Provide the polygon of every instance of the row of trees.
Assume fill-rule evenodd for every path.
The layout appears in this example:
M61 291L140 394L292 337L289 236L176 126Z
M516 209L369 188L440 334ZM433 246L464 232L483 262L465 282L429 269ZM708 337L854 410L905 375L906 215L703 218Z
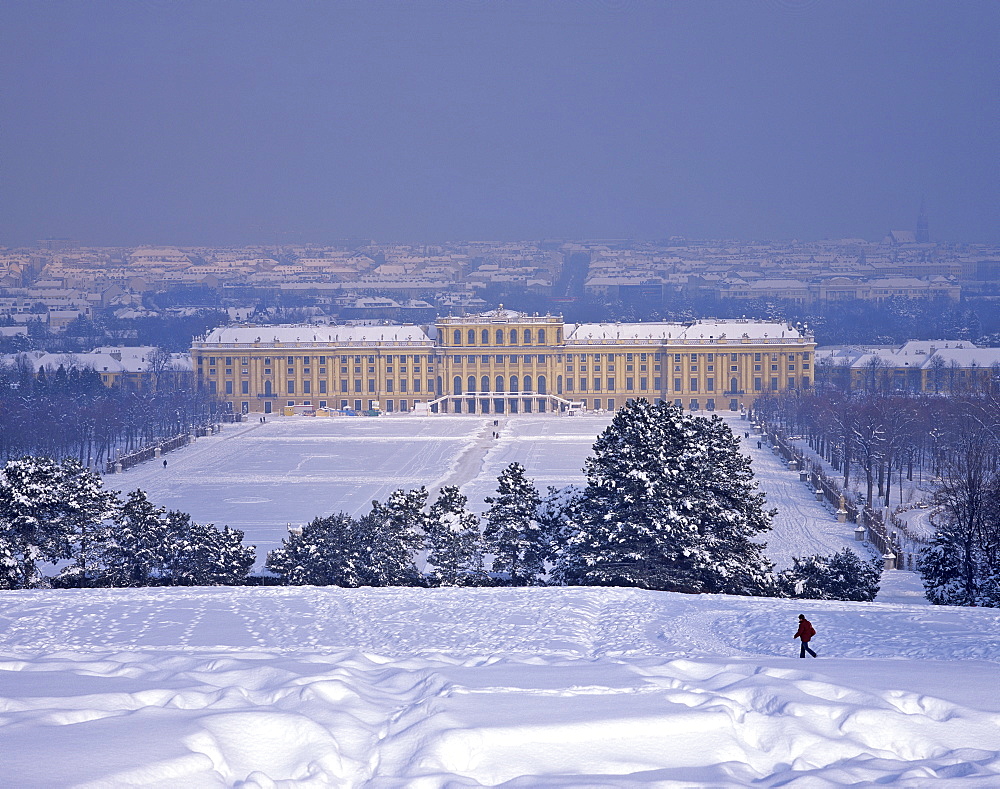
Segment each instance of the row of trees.
M544 583L619 586L673 591L872 599L878 588L879 570L848 552L843 556L804 558L786 572L776 574L764 554L763 534L769 529L772 517L754 483L749 460L738 451L736 439L720 418L691 417L672 405L639 400L618 411L611 425L601 434L585 467L586 485L539 494L519 464L512 464L499 477L497 495L488 499L482 526L457 488L445 487L429 508L427 490L396 491L385 503L374 502L371 511L357 520L343 513L314 520L269 554L266 567L287 583L350 586L416 584L443 585L532 585Z
M256 557L254 548L243 546L241 531L194 523L186 513L165 510L151 504L144 493L138 489L123 500L103 487L101 478L72 459L57 462L47 458L29 457L8 461L0 472L0 589L31 588L50 584L58 586L120 586L245 584ZM46 565L55 567L55 575L46 578L41 572Z
M755 405L755 413L769 424L807 439L810 447L842 474L844 490L851 488L853 480L862 480L867 504L890 506L894 492L902 504L904 481L919 484L946 476L962 451L962 436L980 426L1000 423L1000 397L986 393L947 397L915 393L880 394L869 392L850 394L830 389L781 394L759 398Z
M958 425L942 463L942 477L934 492L934 503L939 507L934 517L936 528L931 545L922 551L919 566L928 599L935 604L1000 607L1000 424L994 411L994 419L987 421L970 417Z
M755 408L768 423L804 436L815 451L842 472L845 490L853 478L862 478L869 507L876 496L888 506L893 492L893 476L902 502L903 479L930 487L936 511L933 517L935 532L931 546L922 551L919 566L929 600L939 604L1000 606L1000 398L990 393L943 397L914 394L880 395L868 392L852 396L830 389L761 399Z
M737 439L720 418L691 417L672 405L639 400L620 410L596 443L585 467L586 485L539 493L518 463L505 468L481 521L458 488L445 486L432 503L425 488L396 492L358 519L342 513L316 519L287 538L267 556L266 567L281 583L347 586L451 586L567 584L634 587L683 592L872 599L877 589L878 572L852 555L809 558L778 575L765 557L763 537L773 518L754 482L749 460L739 452ZM40 563L62 563L52 582L64 586L136 586L172 583L247 583L254 549L243 547L241 532L194 524L187 515L155 508L139 490L122 501L101 489L100 479L76 462L28 458L9 462L0 473L0 584L10 588L43 585Z
M0 461L23 456L72 457L88 467L98 467L115 457L219 419L224 405L214 397L194 387L190 381L178 386L169 374L160 375L159 385L141 391L126 385L107 387L93 368L80 364L61 365L49 375L44 369L35 374L30 360L18 356L12 365L0 363Z

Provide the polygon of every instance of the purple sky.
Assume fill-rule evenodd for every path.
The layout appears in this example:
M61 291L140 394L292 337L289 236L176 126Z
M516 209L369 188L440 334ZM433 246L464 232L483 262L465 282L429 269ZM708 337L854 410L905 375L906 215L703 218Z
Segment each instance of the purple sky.
M1000 242L1000 1L849 0L574 0L423 2L261 0L4 0L0 5L0 244L23 245L44 237L68 237L95 244L228 244L323 241L360 236L403 241L563 237L706 238L881 238L888 229L912 229L923 194L934 240Z

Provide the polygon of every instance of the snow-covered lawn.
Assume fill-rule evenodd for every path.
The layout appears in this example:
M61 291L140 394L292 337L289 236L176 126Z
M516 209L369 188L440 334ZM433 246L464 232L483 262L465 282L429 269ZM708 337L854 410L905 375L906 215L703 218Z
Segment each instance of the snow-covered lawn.
M125 491L141 487L155 504L190 513L195 520L243 529L247 543L256 545L259 565L287 533L288 526L306 523L315 517L341 511L357 516L367 512L374 498L383 501L396 488L458 484L476 512L485 510L484 498L495 493L498 474L513 461L523 464L539 490L583 482L582 468L596 438L611 421L611 414L570 417L552 415L505 417L456 416L352 418L271 417L267 423L252 422L226 426L221 435L205 438L168 456L166 469L155 460L106 479L108 487ZM840 524L778 456L756 446L758 436L743 437L750 425L735 415L722 414L753 459L755 474L771 506L778 510L773 530L767 537L769 557L780 567L790 566L792 557L855 548L852 524Z
M1000 610L897 605L791 601L588 588L454 590L305 588L279 588L20 591L0 594L0 787L33 787L448 787L815 786L875 785L996 787L1000 779ZM792 637L800 610L814 621L819 659L799 660Z

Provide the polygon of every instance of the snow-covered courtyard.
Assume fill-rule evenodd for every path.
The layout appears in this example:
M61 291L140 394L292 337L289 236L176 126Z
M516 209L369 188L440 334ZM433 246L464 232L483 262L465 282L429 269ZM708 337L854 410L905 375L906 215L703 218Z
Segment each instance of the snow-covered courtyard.
M704 596L599 588L476 589L345 589L300 587L43 591L3 592L0 640L0 786L29 787L457 787L820 786L869 785L994 787L1000 784L1000 611L979 609ZM800 610L816 624L819 659L799 660L792 636Z
M246 543L256 545L260 566L268 551L278 546L289 528L340 510L356 516L368 511L374 498L383 502L394 489L425 486L432 490L444 484L459 485L475 511L485 510L484 498L495 493L498 474L513 461L523 464L539 490L584 482L582 468L596 438L612 420L609 413L570 417L547 415L509 417L443 416L388 416L380 418L348 418L270 417L266 424L255 421L226 426L220 435L208 437L166 456L167 467L153 460L106 479L107 486L124 491L142 488L154 504L190 513L196 521L243 529ZM744 437L750 425L735 415L723 415L753 460L755 476L768 497L768 505L779 510L768 538L769 556L780 568L789 565L793 555L828 554L855 545L851 524L840 524L785 465L765 447L757 449L758 436Z

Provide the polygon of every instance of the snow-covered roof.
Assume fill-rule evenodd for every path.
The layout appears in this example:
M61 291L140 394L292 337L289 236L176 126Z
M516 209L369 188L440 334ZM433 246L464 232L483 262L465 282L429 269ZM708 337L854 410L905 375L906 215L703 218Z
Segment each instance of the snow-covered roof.
M268 326L221 327L212 330L199 345L251 345L255 343L337 343L382 342L386 343L415 342L433 344L424 327L412 325L382 325L368 326L346 325L280 325Z
M48 371L57 369L61 364L67 371L73 367L78 369L91 368L98 372L108 372L121 373L127 371L126 366L118 359L108 354L95 352L84 354L58 354L48 353L38 358L35 362L35 371L43 368Z
M935 351L940 349L973 348L977 347L971 341L963 340L910 340L903 344L899 350L899 352L905 355L916 355L921 354L930 355Z
M566 325L566 339L568 343L599 340L678 340L695 341L703 339L718 339L724 336L730 339L740 339L745 336L753 340L797 340L804 337L800 330L785 323L759 322L740 320L713 320L709 319L690 324L663 322L635 323L591 323Z
M1000 348L953 348L939 349L922 363L925 368L940 362L933 362L933 359L938 358L948 366L956 366L964 368L981 367L988 368L995 364L1000 364Z
M552 322L554 318L550 315L544 316L534 316L527 313L506 309L501 304L497 309L468 316L449 316L440 318L439 322L455 325L493 323L515 323Z

